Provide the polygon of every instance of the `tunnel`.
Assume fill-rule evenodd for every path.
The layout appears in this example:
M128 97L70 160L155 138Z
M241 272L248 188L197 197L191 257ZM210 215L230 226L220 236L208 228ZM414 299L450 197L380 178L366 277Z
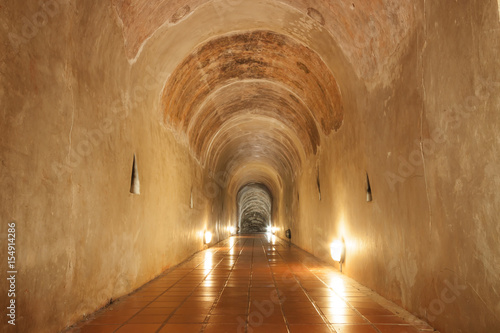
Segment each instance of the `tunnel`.
M268 189L264 186L260 184L246 184L238 193L237 199L238 207L238 228L241 233L254 233L265 232L272 227L272 198Z
M2 245L1 332L182 332L312 332L500 332L500 153L500 0L462 2L413 0L113 0L107 1L33 0L0 4L0 128Z

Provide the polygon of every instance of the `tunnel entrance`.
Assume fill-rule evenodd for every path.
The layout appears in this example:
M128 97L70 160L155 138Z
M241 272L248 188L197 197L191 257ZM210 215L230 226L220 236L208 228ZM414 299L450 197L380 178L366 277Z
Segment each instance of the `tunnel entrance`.
M238 209L238 224L240 233L252 233L265 232L271 223L272 207L272 196L269 190L265 185L259 184L249 184L242 187L238 193L237 199Z

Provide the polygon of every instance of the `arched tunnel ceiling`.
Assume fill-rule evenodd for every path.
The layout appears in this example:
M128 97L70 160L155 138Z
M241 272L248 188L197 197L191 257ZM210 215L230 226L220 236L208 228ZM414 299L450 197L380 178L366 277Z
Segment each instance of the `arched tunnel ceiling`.
M232 160L236 160L241 162L260 161L273 167L283 173L287 173L300 169L302 152L297 147L301 147L301 143L295 135L277 119L270 117L246 115L240 117L236 117L228 121L222 125L213 141L207 147L205 151L207 164L211 170L216 170L227 169L226 165Z
M230 174L233 176L228 180L227 188L229 193L237 193L246 185L254 183L261 184L267 188L272 198L278 198L281 194L283 182L283 175L278 173L277 170L268 164L264 164L253 161L254 162L249 161L248 163L236 163L234 160L228 164L229 166Z
M268 0L264 1L248 0L111 0L122 24L126 51L129 59L135 59L146 41L162 26L174 26L205 6L210 5L218 11L222 20L224 15L232 15L244 12L241 8L248 3L260 3L269 4L270 8L276 7L277 4L290 7L313 19L330 33L354 68L359 77L369 78L382 71L397 48L415 26L416 17L415 2L411 0L378 0L362 1L356 0L344 1L316 0ZM277 21L284 18L276 17Z
M187 134L190 145L198 157L214 155L212 150L231 145L231 153L245 151L271 160L280 159L282 164L298 166L301 158L295 153L299 150L314 154L319 144L318 124L324 134L328 135L333 130L338 130L342 124L343 112L339 89L331 72L318 55L308 48L289 37L269 31L236 32L212 39L195 50L181 63L170 77L163 93L162 101L165 112L165 121L177 130ZM223 126L234 119L239 119L238 126L224 132ZM271 122L260 122L266 116ZM273 123L273 119L280 122L280 127ZM295 141L300 147L289 145ZM288 156L291 151L295 156ZM298 137L298 141L291 138ZM212 143L218 140L219 144Z
M261 116L278 120L282 127L292 128L300 142L304 143L304 152L315 154L320 138L313 114L299 97L286 87L279 83L267 80L244 80L229 84L213 92L205 101L189 125L187 132L189 136L193 138L194 147L200 147L198 154L206 150L207 140L214 128L219 128L229 119ZM283 110L282 117L276 119L276 110ZM237 92L245 92L240 94Z
M310 0L111 0L123 30L124 46L129 62L134 63L144 53L156 63L165 61L171 74L162 91L160 103L166 125L188 141L191 150L196 157L210 172L223 171L230 174L232 190L237 192L245 183L262 181L276 193L280 193L282 179L292 180L306 158L317 153L322 135L328 135L340 128L344 115L341 88L332 72L341 70L344 83L347 79L342 65L366 81L380 73L389 73L400 46L415 26L414 3L409 0L339 1ZM173 39L167 39L169 47L160 47L163 36L169 35L172 30ZM155 49L142 50L151 38ZM243 166L252 166L252 170Z

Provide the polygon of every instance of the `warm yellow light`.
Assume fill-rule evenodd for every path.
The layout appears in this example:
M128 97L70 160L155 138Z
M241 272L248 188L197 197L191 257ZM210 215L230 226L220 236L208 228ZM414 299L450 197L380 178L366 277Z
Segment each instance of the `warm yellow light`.
M344 254L344 244L342 241L338 240L337 240L332 243L330 248L331 252L331 256L334 261L339 262L343 262Z
M267 233L270 233L275 234L278 230L279 232L279 228L277 227L268 226L267 229Z
M335 274L332 274L329 278L328 284L330 288L332 288L334 292L341 296L345 296L346 292L345 283L343 279L339 276Z
M228 254L230 255L234 255L235 253L235 249L234 247L235 243L235 239L234 237L230 237L229 240L229 250Z
M213 255L211 251L209 250L208 249L205 253L204 259L205 259L203 264L204 274L208 274L213 268Z
M271 243L273 245L277 244L276 243L276 236L270 233L267 233L266 235L267 241ZM274 251L274 248L273 249Z
M210 244L212 240L212 233L209 231L205 231L204 237L205 241L205 244Z
M230 226L229 229L229 231L231 235L235 234L236 229L235 228L234 226Z

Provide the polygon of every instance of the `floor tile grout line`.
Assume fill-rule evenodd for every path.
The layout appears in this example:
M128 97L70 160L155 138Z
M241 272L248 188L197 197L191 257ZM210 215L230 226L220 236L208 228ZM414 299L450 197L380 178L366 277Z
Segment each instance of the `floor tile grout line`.
M227 278L226 281L219 294L212 305L202 325L202 327L200 333L203 333L206 328L207 325L211 315L211 313L213 310L217 305L227 285L229 279L240 257L242 252L243 252L244 246L248 239L245 239L241 248L237 256L237 258L233 265L231 267L230 273ZM235 247L236 243L230 248L230 249Z
M290 270L296 281L302 290L305 294L309 301L313 306L321 317L325 324L330 330L331 332L336 333L337 333L333 326L329 321L328 319L320 309L315 303L313 299L311 298L309 294L303 286L302 284L288 263L281 254L281 253L278 252Z
M211 274L220 263L223 259L221 259L205 276L202 280L193 290L189 295L185 297L185 298L177 307L167 318L160 326L155 332L156 333L160 332L160 331L168 322L173 316L180 307L185 303L187 299L193 295L194 291L195 290L206 280L207 276ZM192 270L191 269L190 273L206 261L206 259L203 261ZM203 252L204 252L211 249L210 248L202 251ZM220 250L219 248L215 253L219 252ZM187 274L183 277L184 278Z
M313 272L306 266L304 265L311 273L311 274L315 275L318 279L320 281L331 290L348 305L353 310L360 316L371 326L378 332L376 333L381 333L379 329L367 318L353 305L344 297L339 294L324 281ZM354 288L358 289L355 287L354 287Z
M247 305L246 318L245 322L246 322L245 328L245 332L248 333L248 328L250 311L251 303L251 292L253 277L253 273L254 249L255 239L252 238L251 256L250 265L250 282L248 288L247 295L248 293L247 300Z
M267 264L269 268L271 276L273 280L277 294L278 298L280 301L279 303L281 312L285 323L286 328L288 333L290 333L290 328L289 323L284 312L283 306L283 302L287 301L286 300L282 302L279 293L278 284L277 286L276 280L274 275L274 271L273 273L269 264L269 262L267 259ZM262 248L266 257L266 259L268 258L266 250L262 241L261 239Z
M377 333L381 333L380 329L376 325L376 323L373 323L354 306L350 302L346 297L341 295L336 291L318 275L302 262L301 262L304 267L329 289L331 290L348 305L352 309L367 322L364 325L370 326L375 329ZM292 243L293 251L297 252L298 251L302 253L306 256L314 257L312 258L316 259L320 259L315 257L311 254ZM395 326L409 326L418 330L418 331L422 331L413 325L402 318L402 319L406 321L404 325L400 324L389 324ZM366 296L368 294L350 283L349 286L356 289L364 295ZM372 299L372 298L368 296L373 302L388 310L386 307ZM327 265L320 260L316 260L320 265L324 266ZM284 243L283 239L279 239L280 243ZM334 271L335 274L340 274L338 271ZM399 317L398 315L393 312L393 315ZM331 269L334 270L333 266ZM342 276L339 277L342 278Z
M148 304L143 307L136 313L129 318L124 322L120 324L121 325L112 332L116 332L124 326L129 323L129 321L136 317L136 316L159 298L176 285L184 278L199 267L204 261L202 261L187 273L185 274L181 277L173 284L166 289L155 298L148 303ZM159 276L160 279L167 276L180 267L178 267L164 275L163 274ZM130 294L126 297L129 297L134 294L135 294L141 291L137 291ZM145 284L148 284L153 281L152 279L152 281L151 281ZM167 319L167 321L170 317L170 315ZM178 308L177 306L176 311ZM182 264L185 262L181 263Z
M360 316L373 328L378 332L376 333L381 333L379 329L369 320L354 306L343 296L341 295L336 291L327 283L315 273L306 265L302 263L303 266L329 289L332 291L347 304L348 304L351 309L352 309ZM350 284L350 286L354 288L363 293L360 289L357 288ZM341 273L335 272L336 274L340 274ZM378 304L378 303L374 301L374 302ZM319 264L321 264L320 261Z
M257 293L257 300L262 290L252 291L254 287L258 289L269 280L263 274L269 273L275 290L279 293L277 279L280 271L289 270L295 281L323 321L325 326L331 331L336 332L336 329L316 301L321 303L321 299L315 299L310 293L316 294L313 289L323 290L322 285L332 292L360 317L367 322L361 325L372 328L378 333L382 331L370 321L350 302L357 302L349 296L363 296L371 299L370 293L362 289L363 285L348 281L332 267L313 255L293 244L284 243L283 239L277 238L279 245L273 244L273 251L280 257L281 261L271 263L266 248L271 246L270 240L263 235L245 238L237 235L237 241L231 246L229 241L231 237L210 248L201 251L194 255L186 261L181 263L175 268L158 276L135 291L124 297L133 297L137 295L137 299L129 299L133 302L147 303L143 307L129 308L138 311L123 323L118 324L112 332L117 332L135 318L139 316L142 312L175 287L179 288L179 297L184 299L173 310L155 332L157 333L163 329L182 306L196 293L203 289L202 285L211 276L216 277L221 276L220 282L224 281L219 292L210 294L214 299L201 325L201 333L206 330L214 310L221 300L223 292L227 289L228 284L234 276L239 264L244 271L248 270L247 265L250 264L249 282L247 290L247 305L245 327L245 332L250 333L250 312L252 308L253 293ZM342 279L348 289L346 293L336 290L327 283L330 272ZM217 262L211 264L208 273L200 272L190 279L187 277L207 262L207 258L202 258L208 249ZM405 324L380 323L376 325L384 325L410 327L420 332L429 332L414 326L409 322L405 320ZM290 324L286 317L281 297L279 297L281 312L285 322L286 330L290 333ZM230 258L229 251L235 248L241 249L236 254L236 259L231 266L227 265ZM371 301L385 309L390 310L392 314L397 316L398 312L394 312L372 298ZM165 288L158 285L152 285L150 291L147 285L156 282L160 284L165 284ZM141 295L144 291L145 301L141 301ZM264 250L262 264L260 255ZM100 316L107 311L114 310L107 308ZM325 273L320 269L325 266ZM253 244L247 246L251 239ZM106 324L92 325L98 327ZM181 295L185 291L190 294ZM90 326L86 324L78 327ZM260 249L255 245L260 244ZM193 285L193 290L188 288ZM290 291L295 294L295 289ZM148 299L153 296L152 300L148 301ZM154 297L156 292L160 293ZM177 278L177 273L181 273ZM198 277L203 277L200 281ZM240 289L237 282L236 286Z
M320 281L325 285L332 291L336 294L335 295L341 299L353 310L366 321L366 324L368 324L374 328L377 332L377 333L381 333L377 327L372 323L357 309L347 300L332 288L325 282L313 272L307 266L303 264L304 267Z
M376 324L371 322L367 317L360 312L358 310L355 306L350 303L350 301L336 291L327 283L322 278L312 271L309 267L302 263L304 267L306 267L311 274L315 275L318 280L320 281L331 290L339 297L348 304L351 309L352 309L360 316L365 320L367 325L368 324L374 328L378 333L381 331L375 326ZM307 256L313 257L319 264L323 266L328 265L323 262L318 258L315 257L311 254L292 243L291 245L295 251L299 251ZM409 326L421 331L421 330L416 327L402 318L406 324L400 326ZM363 293L366 297L368 294L355 286L351 284L348 285L352 287ZM373 302L388 310L386 307L372 299L372 298L368 296ZM333 273L341 275L340 277L342 278L342 276L339 272L335 271ZM401 318L401 317L393 312L393 315ZM281 238L279 242L284 242ZM330 269L334 270L334 266Z
M307 266L303 263L301 264L312 274L322 283L326 286L332 291L347 304L348 304L351 309L352 309L360 316L373 328L378 332L376 333L381 333L381 331L360 312L347 300L346 300L344 296L341 295L331 287L322 279ZM299 248L301 250L305 252L310 256L315 257L303 250ZM353 287L357 289L357 290L361 290L357 288L351 285L351 287ZM320 261L319 264L321 264Z

